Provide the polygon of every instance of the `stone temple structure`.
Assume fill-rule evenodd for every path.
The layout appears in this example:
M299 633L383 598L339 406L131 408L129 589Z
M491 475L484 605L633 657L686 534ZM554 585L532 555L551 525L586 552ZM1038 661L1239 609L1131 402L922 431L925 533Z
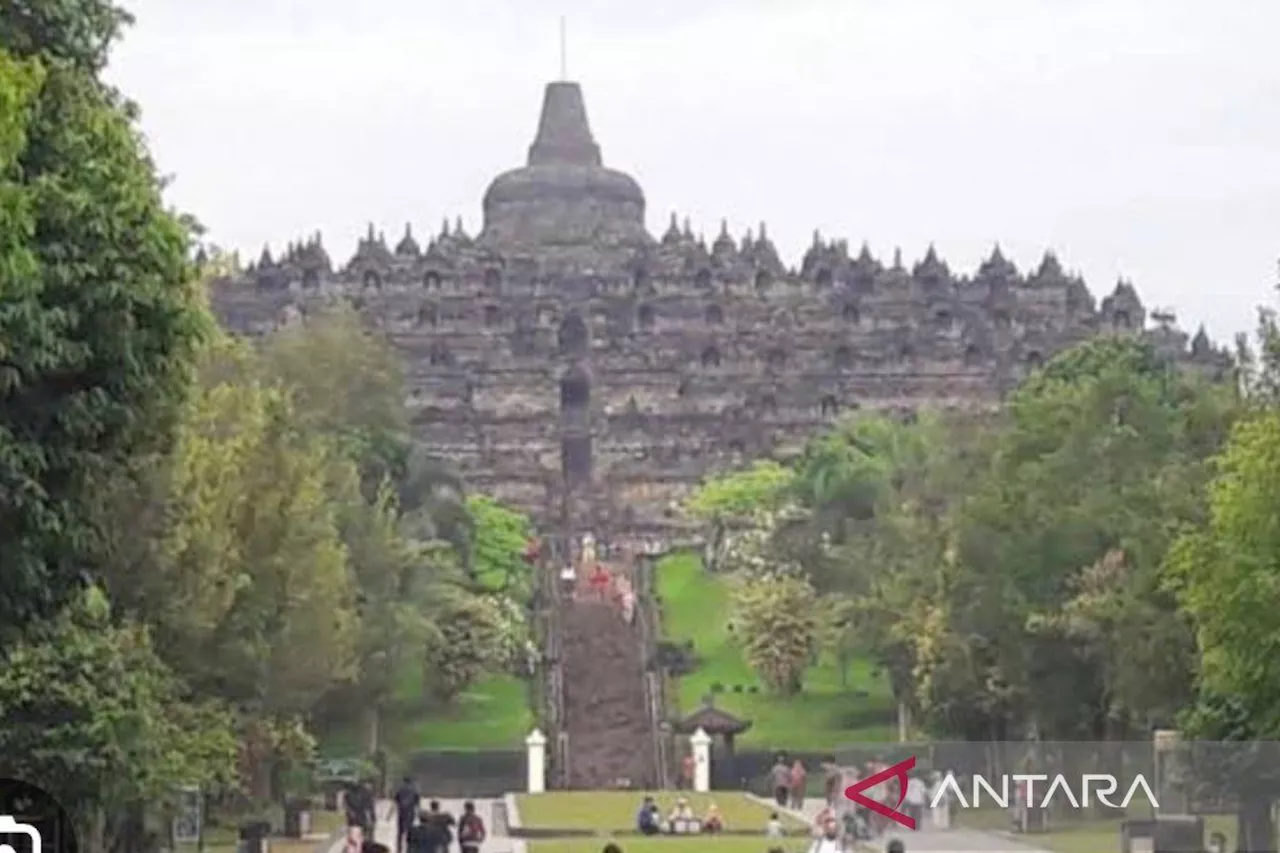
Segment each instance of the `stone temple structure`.
M454 463L473 487L529 511L545 525L610 535L670 536L680 527L673 505L704 477L755 455L786 455L840 415L862 408L907 412L922 406L993 406L1023 375L1057 351L1099 333L1148 334L1169 354L1210 371L1222 369L1223 357L1201 330L1190 342L1168 315L1148 314L1133 287L1122 281L1098 304L1083 281L1047 253L1034 271L1021 272L996 249L973 275L956 275L931 248L909 267L898 252L886 261L818 236L794 269L781 260L764 226L736 240L723 228L710 244L675 219L657 238L646 227L644 193L634 178L605 166L576 82L547 85L538 129L524 166L497 176L483 196L484 227L476 237L448 224L423 247L408 229L394 246L371 228L348 263L335 268L318 235L290 246L278 258L266 250L241 278L217 283L213 302L230 329L258 335L340 300L348 300L403 351L418 438Z

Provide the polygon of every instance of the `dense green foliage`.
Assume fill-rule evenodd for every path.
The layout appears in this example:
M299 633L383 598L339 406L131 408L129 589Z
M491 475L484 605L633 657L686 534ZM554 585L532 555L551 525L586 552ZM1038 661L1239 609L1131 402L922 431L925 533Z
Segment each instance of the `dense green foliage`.
M126 110L92 72L117 25L110 7L94 3L52 5L34 2L8 5L0 21L0 321L0 542L0 572L7 580L0 621L10 635L37 619L49 616L74 595L94 550L97 532L85 504L90 495L133 452L162 443L189 379L190 355L209 323L193 290L186 228L162 204L159 180Z
M755 507L732 503L737 524L720 565L756 587L752 618L761 624L771 599L777 620L797 610L793 595L778 594L764 569L804 575L821 597L806 608L817 620L821 645L849 660L870 654L888 674L897 699L925 731L937 737L995 739L1030 735L1065 739L1122 737L1173 724L1194 693L1198 669L1193 612L1179 606L1165 584L1165 562L1178 531L1205 523L1212 463L1241 407L1234 388L1208 384L1175 369L1138 340L1106 337L1064 353L1021 385L1004 412L983 417L925 414L907 423L875 415L861 416L814 440L787 474L773 477L784 489L756 488L758 469L713 480L690 503L693 516L709 520L722 495L758 495ZM761 628L751 644L778 648L753 654L765 683L776 684L775 661L791 658L795 638Z

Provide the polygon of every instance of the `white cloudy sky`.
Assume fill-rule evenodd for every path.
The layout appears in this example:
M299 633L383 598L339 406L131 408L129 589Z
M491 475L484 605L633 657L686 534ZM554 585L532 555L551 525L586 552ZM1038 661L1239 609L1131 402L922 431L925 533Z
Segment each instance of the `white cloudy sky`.
M954 267L969 270L997 243L1023 267L1051 248L1103 293L1121 276L1133 279L1149 305L1174 309L1185 327L1204 322L1217 337L1251 327L1256 304L1272 300L1280 240L1280 3L1265 0L433 0L125 0L140 20L117 53L112 75L144 107L143 123L163 170L174 175L172 201L202 217L218 242L253 252L320 228L333 255L344 260L370 219L393 238L411 221L419 234L461 214L473 234L480 226L480 199L491 176L522 161L535 126L542 84L559 73L558 18L568 17L569 75L584 84L592 124L608 164L634 173L647 191L650 229L660 233L673 209L713 237L723 216L736 236L764 219L787 259L798 260L815 228L888 256L897 245L913 260L933 241Z

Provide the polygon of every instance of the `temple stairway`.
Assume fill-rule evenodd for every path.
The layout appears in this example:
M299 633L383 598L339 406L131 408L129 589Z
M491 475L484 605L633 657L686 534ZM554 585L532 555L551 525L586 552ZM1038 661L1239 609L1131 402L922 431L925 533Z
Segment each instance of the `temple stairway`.
M641 636L636 625L626 623L615 604L590 600L570 600L563 603L560 624L565 728L568 734L568 787L575 789L615 788L624 779L632 788L654 787L659 782L656 740L648 711Z

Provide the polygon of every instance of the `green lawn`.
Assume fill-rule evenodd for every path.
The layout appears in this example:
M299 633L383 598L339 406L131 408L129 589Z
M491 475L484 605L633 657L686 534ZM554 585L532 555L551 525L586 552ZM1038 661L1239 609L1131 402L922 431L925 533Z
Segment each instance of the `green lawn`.
M383 738L390 752L401 756L425 749L520 749L533 726L533 714L528 702L528 689L525 681L506 675L485 677L462 693L451 706L442 707L429 701L425 696L423 675L417 666L406 668L398 682L392 708L384 721ZM364 753L364 735L358 724L320 733L320 754L335 756L360 755Z
M594 830L605 833L634 830L637 811L645 792L610 791L606 792L556 792L517 795L517 806L522 827L531 829ZM768 808L738 793L705 794L673 792L661 792L653 794L664 816L671 810L678 796L685 796L696 816L702 817L711 803L718 805L726 829L736 831L759 830L762 834L772 811ZM784 816L785 825L801 828L800 824ZM633 843L630 839L623 849L630 850Z
M703 666L679 680L679 706L682 714L695 710L716 683L725 689L715 695L716 705L754 724L738 741L743 748L778 748L819 751L852 743L890 740L895 726L894 711L885 680L873 675L870 663L861 660L848 667L848 688L842 685L841 671L834 660L825 657L806 674L804 693L791 699L768 694L744 659L729 627L730 609L726 580L705 572L695 554L677 554L662 560L657 567L656 585L662 606L664 639L678 643L691 640ZM747 692L753 685L759 689L756 693Z
M808 839L791 838L775 841L763 838L729 837L701 837L674 836L670 837L636 838L630 837L614 840L625 853L714 853L761 853L776 846L787 853L806 853L811 843ZM611 839L603 837L591 839L565 839L527 842L528 853L599 853Z

